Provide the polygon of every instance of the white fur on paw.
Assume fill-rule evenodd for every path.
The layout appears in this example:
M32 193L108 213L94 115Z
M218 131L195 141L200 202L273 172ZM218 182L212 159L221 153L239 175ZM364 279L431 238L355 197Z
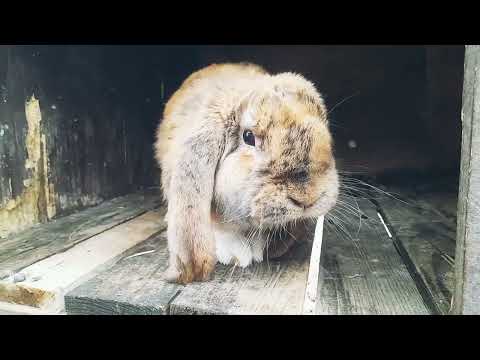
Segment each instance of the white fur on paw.
M168 267L164 272L162 275L163 280L169 282L175 282L178 278L180 274L176 269L172 267Z
M236 263L239 267L248 267L253 261L260 262L263 258L263 244L257 244L254 240L252 246L248 245L247 239L243 235L228 232L216 229L215 231L216 251L217 258L220 263L227 265Z

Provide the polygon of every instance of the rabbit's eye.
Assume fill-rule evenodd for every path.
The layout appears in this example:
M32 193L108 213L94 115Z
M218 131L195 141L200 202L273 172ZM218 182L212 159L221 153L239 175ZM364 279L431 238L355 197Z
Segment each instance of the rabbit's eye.
M245 130L243 133L243 139L246 144L251 146L255 146L255 137L252 131L250 130Z

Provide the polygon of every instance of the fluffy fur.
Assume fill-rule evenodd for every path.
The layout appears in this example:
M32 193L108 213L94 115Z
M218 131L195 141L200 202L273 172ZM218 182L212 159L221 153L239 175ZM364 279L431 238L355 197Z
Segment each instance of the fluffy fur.
M191 75L170 99L166 106L163 119L158 129L155 153L162 171L162 187L164 196L168 203L167 221L168 225L169 267L165 275L167 280L182 283L208 280L217 261L247 266L254 261L262 261L265 251L271 257L278 257L285 253L294 241L305 233L305 221L327 213L335 204L338 194L338 179L324 102L314 85L299 75L291 73L271 75L258 66L250 64L220 64L207 67ZM255 146L250 146L243 141L244 130L251 130L255 137Z

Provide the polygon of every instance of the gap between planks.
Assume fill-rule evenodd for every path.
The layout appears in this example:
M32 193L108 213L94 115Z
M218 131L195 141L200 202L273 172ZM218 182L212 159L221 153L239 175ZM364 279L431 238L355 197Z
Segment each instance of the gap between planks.
M20 233L13 234L5 239L0 239L0 280L12 275L17 271L53 255L67 250L77 244L143 214L148 211L160 206L160 197L157 190L146 190L109 200L101 204L46 223L37 225Z
M52 312L62 311L64 307L64 294L79 284L87 280L114 263L122 253L139 243L165 230L166 226L164 219L165 209L161 208L146 213L112 228L77 244L68 250L51 256L20 270L26 277L26 281L15 283L6 280L0 281L0 300L16 304L26 305Z
M122 255L116 264L66 294L65 299L66 311L70 314L156 314L164 315L190 314L305 314L304 301L310 263L317 264L311 257L312 242L301 243L285 257L276 261L263 262L243 269L217 264L212 281L201 283L194 283L184 286L165 283L160 275L166 267L168 255L165 234L161 234L158 239L153 238L138 245ZM376 207L369 201L361 202L363 211L370 216L360 233L361 241L356 244L329 231L325 233L320 272L324 281L318 277L315 314L429 314L415 284L377 216ZM316 277L314 270L309 276Z
M378 216L377 207L368 199L358 199L358 204L362 216L357 219L344 219L343 229L341 234L334 225L328 223L324 236L324 245L322 253L322 266L319 277L317 314L350 315L358 314L377 315L405 315L414 314L429 315L430 311L425 305L424 301L403 260L398 253L393 242Z
M301 314L304 297L311 243L300 244L287 256L280 261L263 262L244 269L217 264L213 278L207 282L189 284L185 286L165 282L162 277L162 273L166 269L168 257L166 232L141 243L123 254L116 264L67 293L65 297L65 309L68 314L154 315L202 314Z
M424 299L434 314L449 314L454 287L454 269L456 226L456 194L451 192L441 192L412 194L404 190L397 193L405 201L402 205L390 198L383 197L375 200L379 210L393 233L397 249L407 265Z
M171 314L214 313L246 314L271 313L300 313L305 310L297 305L303 303L311 243L299 251L307 256L288 259L268 264L263 264L234 275L229 268L220 266L216 271L217 281L184 287L172 288L162 308L155 308L158 293L155 293L155 279L148 279L144 283L140 278L130 282L130 286L145 289L145 293L135 299L126 297L121 301L108 302L119 295L118 289L114 296L109 294L90 299L86 296L70 297L79 305L82 301L97 302L96 306L108 306L113 303L117 309L123 307L123 312L140 310L144 313L164 313ZM27 285L36 286L38 298L29 298L41 309L60 310L63 306L63 295L81 283L80 287L98 280L103 273L103 285L108 284L112 287L123 290L122 281L126 274L138 271L155 258L162 262L154 266L159 267L166 265L166 257L159 256L159 252L149 246L166 227L164 223L160 226L159 219L163 220L158 211L152 211L79 244L64 253L55 255L23 270L26 274L31 270L30 276L41 273L48 275L43 281L29 282L14 284L17 290ZM376 285L368 280L363 284L366 298L357 304L347 303L343 309L326 309L330 311L319 311L321 305L317 305L317 313L405 313L405 305L398 303L384 309L379 307L382 303L375 293L392 290L391 282L379 279ZM79 261L71 270L68 256L75 249L77 258L86 251L95 249L104 242L110 251L114 233L120 238L129 233L137 233L136 227L125 228L135 222L140 229L145 229L145 223L140 223L151 215L147 222L154 223L159 227L147 234L143 234L121 249L116 250L117 256L109 255L102 260L97 259L85 267ZM360 280L345 273L343 284L356 283ZM415 290L409 288L406 307L415 297ZM112 281L112 271L107 269L117 269L116 281ZM163 247L166 256L166 240L160 244L157 240L156 245ZM336 301L345 301L345 294L340 294ZM138 266L120 270L126 264ZM412 313L425 313L418 308ZM68 268L62 267L68 260ZM327 263L327 270L336 270L329 267ZM101 286L97 286L97 295ZM367 304L373 299L374 303ZM150 272L151 268L144 268ZM363 255L370 256L368 252ZM91 246L81 247L86 244ZM40 294L45 289L45 294Z

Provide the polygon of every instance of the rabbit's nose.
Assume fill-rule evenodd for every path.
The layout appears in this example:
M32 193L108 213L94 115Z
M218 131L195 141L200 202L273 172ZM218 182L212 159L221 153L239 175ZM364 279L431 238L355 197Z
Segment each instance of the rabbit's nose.
M296 206L301 207L304 209L306 209L314 205L316 201L316 200L312 202L299 201L299 200L294 198L290 196L288 196L288 199Z

